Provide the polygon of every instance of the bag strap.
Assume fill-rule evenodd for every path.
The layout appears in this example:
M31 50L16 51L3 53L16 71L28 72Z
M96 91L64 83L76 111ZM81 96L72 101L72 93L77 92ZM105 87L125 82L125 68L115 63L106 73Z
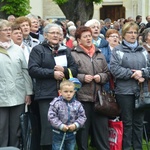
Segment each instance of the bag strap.
M101 105L102 105L103 101L101 94L101 91L99 89L97 93L98 95L98 100Z
M73 78L73 76L71 71L68 67L69 77L69 78Z
M140 96L144 98L144 93L143 95L144 92L143 87L143 83L140 83Z
M110 78L109 82L110 86L110 90L112 90L113 91L115 87L114 80L114 78L112 74L110 74Z
M28 112L28 106L29 105L25 104L25 112Z
M2 53L9 56L7 52L7 50L3 49L5 48L0 47L0 53Z

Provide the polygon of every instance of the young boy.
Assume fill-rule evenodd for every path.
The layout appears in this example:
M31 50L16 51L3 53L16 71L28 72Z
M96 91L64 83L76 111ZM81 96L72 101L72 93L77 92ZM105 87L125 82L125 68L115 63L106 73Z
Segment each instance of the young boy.
M48 113L48 119L53 128L53 129L52 150L74 150L75 148L76 142L75 138L76 130L82 127L84 124L86 120L85 112L80 102L76 100L74 95L75 93L75 87L74 83L68 80L64 80L66 81L61 82L60 87L60 91L59 89L60 96L54 99L50 104L49 110Z

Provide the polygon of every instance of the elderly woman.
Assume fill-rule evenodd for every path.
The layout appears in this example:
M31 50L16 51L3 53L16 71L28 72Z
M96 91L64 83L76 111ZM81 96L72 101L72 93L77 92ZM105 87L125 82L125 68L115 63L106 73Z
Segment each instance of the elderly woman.
M78 100L83 104L87 118L87 120L83 129L79 130L77 134L77 141L78 149L81 150L81 149L88 150L88 138L90 134L92 134L94 138L94 146L95 146L97 150L109 150L108 135L108 118L105 116L97 114L94 110L94 104L96 100L97 91L101 88L101 84L102 85L108 81L109 73L107 65L105 58L99 50L99 49L95 47L92 43L92 32L90 28L85 26L78 27L75 36L78 43L77 47L72 51L72 54L78 66L78 74L77 76L81 83L82 81L82 85L81 89L77 93Z
M122 31L122 36L123 40L121 44L115 47L113 51L112 52L111 58L110 67L111 72L115 78L116 82L115 95L116 93L116 99L121 109L121 118L123 122L124 131L123 134L123 141L122 150L130 150L131 146L135 150L142 150L142 141L143 127L144 113L143 111L135 110L135 103L136 95L139 94L140 89L139 82L144 82L144 91L148 91L147 82L148 74L146 74L147 70L146 68L147 60L146 61L147 54L146 50L138 44L137 40L138 34L138 27L136 23L132 22L128 22L123 26Z
M26 17L30 19L31 23L30 34L31 37L37 39L41 42L45 41L44 40L44 36L41 34L39 32L40 23L38 17L32 14L28 14Z
M19 148L19 143L21 135L20 128L20 124L19 117L24 111L24 105L25 103L29 105L31 102L30 94L31 95L33 94L32 89L32 82L30 77L28 74L28 70L27 65L22 49L11 40L11 32L12 32L10 23L8 21L4 20L0 20L0 71L1 69L0 76L0 147L14 146Z
M47 116L49 107L49 103L56 97L58 96L59 84L65 76L66 80L67 79L69 78L69 74L68 69L69 68L74 76L78 75L77 74L77 66L72 56L71 55L70 50L68 50L66 46L62 46L60 43L60 34L62 30L60 26L56 24L48 24L44 29L44 35L46 40L41 44L34 47L32 50L30 54L29 63L29 72L30 76L36 80L35 91L35 100L38 102L40 114L41 124L41 142L42 150L49 150L51 149L52 139L51 141L52 133L51 126L49 122L48 121Z
M37 39L30 36L31 24L31 22L29 18L22 16L17 18L16 17L15 23L20 25L21 30L23 34L23 43L26 44L26 45L28 49L28 56L30 53L32 48L40 43L41 42Z
M106 33L106 39L109 43L110 50L113 50L114 47L118 45L119 45L120 40L120 36L119 32L115 29L108 29Z
M63 42L64 42L65 45L71 49L75 47L76 46L75 42L76 44L75 38L76 26L72 26L74 25L68 27L68 33L66 37Z
M101 26L99 21L95 19L92 19L88 21L85 23L85 26L90 27L92 31L92 39L93 37L92 41L95 46L100 49L100 50L105 57L106 60L109 65L110 61L111 50L110 52L110 50L108 41L107 41L103 38L102 38L98 35L100 35Z

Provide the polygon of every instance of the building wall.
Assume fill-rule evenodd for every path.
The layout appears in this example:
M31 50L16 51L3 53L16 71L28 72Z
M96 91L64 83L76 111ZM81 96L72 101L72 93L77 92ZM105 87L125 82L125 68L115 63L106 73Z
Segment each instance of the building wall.
M30 0L30 5L32 8L31 9L31 13L34 13L32 14L37 15L43 17L43 1L41 0L36 0L36 3L35 0Z
M93 18L98 19L99 21L100 17L100 8L104 5L123 5L125 8L125 18L127 18L130 16L135 19L136 15L142 15L143 17L143 22L146 22L145 17L150 14L150 0L112 0L103 0L103 3L95 5L94 6L94 13ZM35 0L30 0L31 8L32 6L31 13L38 15L39 15L44 19L48 19L46 18L52 19L61 18L65 18L64 14L63 13L60 9L58 5L51 0L36 0L36 2L35 4Z
M63 13L60 9L58 5L54 2L51 0L43 0L44 5L43 6L43 10L44 10L43 14L43 18L46 19L50 19L61 18L65 18L64 14Z

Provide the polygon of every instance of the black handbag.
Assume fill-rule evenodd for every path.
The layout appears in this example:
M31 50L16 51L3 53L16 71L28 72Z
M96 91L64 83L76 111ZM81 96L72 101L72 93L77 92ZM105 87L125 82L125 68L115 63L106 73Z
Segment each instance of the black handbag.
M136 95L135 104L135 109L139 110L143 110L150 109L150 92L144 92L143 89L143 85L144 84L140 83L140 94L138 95Z
M100 114L110 117L114 117L119 116L120 112L120 109L117 103L113 92L112 91L110 92L106 92L102 90L98 90L97 95L97 101L95 103L95 111Z
M22 142L23 148L21 149L26 150L39 150L40 148L40 137L38 125L38 121L37 116L30 111L28 110L28 106L26 105L25 109L25 113L21 114L20 117L21 132L22 136Z

